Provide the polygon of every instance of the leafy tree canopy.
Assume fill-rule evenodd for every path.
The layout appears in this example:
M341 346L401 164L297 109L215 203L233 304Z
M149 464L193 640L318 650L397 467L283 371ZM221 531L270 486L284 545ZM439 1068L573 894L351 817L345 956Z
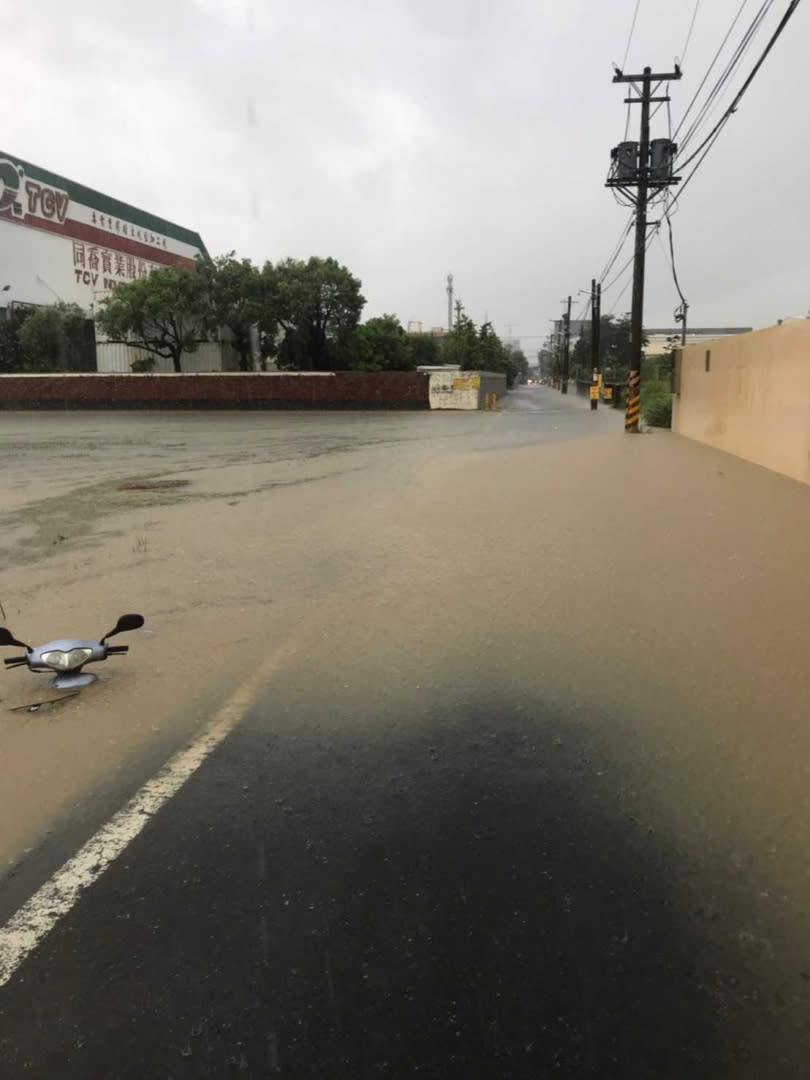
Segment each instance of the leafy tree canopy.
M279 351L278 363L281 368L311 370L329 370L349 367L351 357L350 343L366 300L360 292L361 282L333 258L313 257L305 261L287 258L274 266L266 264L262 274L273 284L278 323L285 333Z
M201 340L205 340L210 311L207 301L206 282L198 267L170 266L153 271L149 276L117 285L99 304L96 320L101 331L112 341L119 341L172 361L175 372L182 372L182 356L184 352L195 352Z
M0 322L0 374L13 373L27 371L26 356L19 340L19 332L29 310L18 306L8 308Z
M603 315L600 320L600 367L606 378L624 379L628 371L631 357L631 324L629 312L617 318L611 315ZM574 377L587 377L592 369L590 327L577 341L571 349L570 373Z
M26 309L17 330L17 337L24 361L25 371L77 371L87 366L83 362L86 350L86 315L77 304L59 302L48 306Z
M437 339L429 334L421 333L411 335L411 350L414 368L422 366L436 366L444 362L442 357Z
M247 258L237 259L234 252L211 259L200 257L198 261L199 273L202 279L206 307L204 321L206 330L214 336L222 327L230 331L231 342L240 358L240 367L242 371L252 370L255 338L274 341L278 327L275 291L271 276L264 273Z
M350 365L353 369L371 371L413 370L416 366L413 343L403 328L397 316L389 313L369 320L355 330L351 346L351 358Z

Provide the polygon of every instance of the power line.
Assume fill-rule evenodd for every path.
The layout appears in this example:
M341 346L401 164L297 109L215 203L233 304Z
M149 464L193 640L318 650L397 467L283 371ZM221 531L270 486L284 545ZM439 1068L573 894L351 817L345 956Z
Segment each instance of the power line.
M603 285L602 290L603 293L609 290L618 281L619 281L628 268L634 263L635 253L623 264L621 268L607 285ZM648 250L654 240L657 233L660 228L661 222L655 224L652 232L646 242L646 246L645 250Z
M614 301L611 307L607 313L608 316L612 315L627 292L632 282L632 278L629 278L624 288Z
M597 280L602 284L607 276L610 272L624 247L632 229L634 218L632 213L624 226L617 242L606 262ZM587 318L587 313L590 307L590 298L587 298L582 304L577 313L577 321L581 321Z
M640 5L640 0L636 0L634 11L629 32L625 51L621 67L623 71L626 64L633 35Z
M624 246L632 228L635 215L631 214L623 229L618 242L612 254L609 258L599 276L598 280L601 284L610 272L615 262Z
M656 107L652 112L650 116L650 120L651 122L663 106L664 102L662 100ZM669 87L670 85L668 81L664 93L666 98L670 97L669 96Z
M680 285L677 273L674 250L673 231L668 209L664 209L664 215L668 228L670 258L673 280L682 304L686 305L687 302Z
M692 98L672 136L676 138L685 121L698 98L701 92L728 40L735 26L748 2L748 0L742 0L737 12L726 34Z
M677 203L680 198L719 136L721 129L719 126L718 129L710 136L711 140L696 164L681 185L669 206L670 212Z
M628 278L624 287L617 296L607 314L612 314L622 299L626 294L628 289L632 283L632 275ZM648 251L659 232L661 223L658 222L647 240L645 250ZM620 279L623 272L632 264L632 258L615 277L610 284L602 289L603 293Z
M681 52L680 59L680 65L682 68L691 39L696 19L700 5L700 0L696 0L691 20L684 45Z
M608 284L603 285L603 294L612 288L615 283L619 280L626 271L633 263L635 255L633 254L623 265L616 275L611 280Z
M735 97L713 129L696 150L684 163L679 161L678 167L683 168L691 162L706 147L706 152L710 149L726 122L737 109L740 101L798 6L800 0L790 0L788 7L765 48L740 89ZM673 202L678 198L705 157L704 153L690 175L680 189Z
M683 68L684 61L692 35L701 0L695 0L695 4L684 44L679 59L679 67ZM658 112L662 107L664 102L660 102L652 113L650 118L651 122ZM672 138L671 116L669 119L669 137L671 142ZM667 84L665 94L668 100L669 94L669 84ZM669 115L669 102L667 99L667 110ZM628 125L629 123L629 104L628 106ZM627 127L625 133L625 141L627 137Z
M751 45L765 18L774 0L765 0L737 46L723 73L716 82L700 109L699 113L681 140L680 153L682 154L695 136L701 125L715 105L719 104L720 99L735 69L741 61Z

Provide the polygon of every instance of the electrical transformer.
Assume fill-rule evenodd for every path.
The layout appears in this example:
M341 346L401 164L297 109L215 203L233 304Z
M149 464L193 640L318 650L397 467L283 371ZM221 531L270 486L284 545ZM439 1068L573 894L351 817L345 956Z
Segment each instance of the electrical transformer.
M615 175L614 179L618 181L633 182L637 180L639 151L639 142L626 141L621 143L613 149L611 155L615 164Z
M650 181L654 183L667 183L672 180L674 158L677 148L676 144L668 139L663 138L652 140L650 144Z

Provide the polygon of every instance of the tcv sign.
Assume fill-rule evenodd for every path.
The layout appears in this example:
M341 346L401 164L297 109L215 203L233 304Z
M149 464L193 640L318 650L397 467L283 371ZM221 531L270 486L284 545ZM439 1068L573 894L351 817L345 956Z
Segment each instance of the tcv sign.
M7 159L0 158L0 212L9 211L16 217L23 218L26 214L62 223L65 219L69 203L69 195L65 192L26 178L24 169Z

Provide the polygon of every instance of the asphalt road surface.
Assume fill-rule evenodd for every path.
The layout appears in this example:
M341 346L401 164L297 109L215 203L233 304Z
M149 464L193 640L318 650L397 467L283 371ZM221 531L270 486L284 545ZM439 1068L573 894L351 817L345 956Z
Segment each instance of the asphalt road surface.
M230 732L17 968L0 993L0 1076L49 1078L358 1077L517 1078L797 1078L810 1076L810 902L808 600L809 492L799 484L663 432L627 438L617 414L527 387L498 415L280 418L307 468L314 439L341 467L292 491L260 482L245 501L256 515L267 505L289 538L290 600L271 637L287 649ZM0 918L6 920L210 717L204 710L151 754L128 751L96 800L60 817L0 883ZM212 515L229 494L215 487L193 512ZM256 417L242 417L244 443L264 446ZM240 438L233 416L223 430ZM193 649L217 649L208 636Z

